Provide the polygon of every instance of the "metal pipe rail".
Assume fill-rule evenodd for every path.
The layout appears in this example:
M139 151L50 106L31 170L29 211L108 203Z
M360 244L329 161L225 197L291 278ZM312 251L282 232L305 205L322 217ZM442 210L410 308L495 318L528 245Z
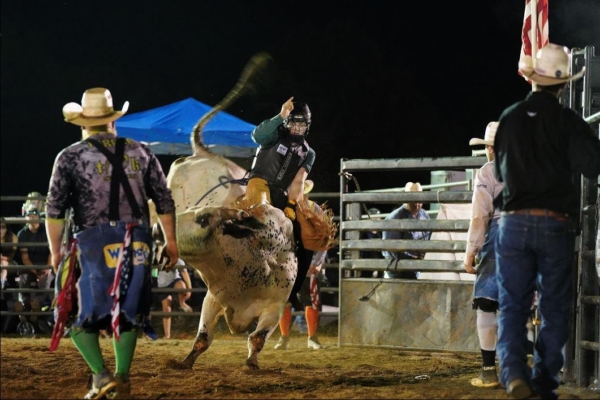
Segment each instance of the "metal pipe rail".
M588 350L592 350L597 352L600 351L600 343L596 342L588 341L581 341L579 342L581 347Z
M470 220L413 220L403 219L401 220L373 220L347 221L341 222L341 228L345 231L412 231L416 230L425 231L456 232L468 231Z
M466 180L464 181L450 182L439 184L434 184L422 185L422 190L430 190L434 189L455 187L464 186L468 186L473 182L470 180ZM399 188L380 189L366 190L360 191L363 193L378 193L401 192L405 192L407 188L403 187L397 187Z
M52 268L51 266L47 265L8 265L6 266L1 266L0 269L5 269L9 271L22 271L26 272L33 269L40 270L48 269Z
M415 170L419 171L444 170L454 170L477 169L487 162L487 158L483 156L476 157L472 156L466 157L452 157L401 159L362 159L342 160L341 165L341 170L345 172L359 171L364 172L391 171L400 171Z
M600 121L600 112L598 112L596 113L584 118L585 121L589 124L596 123L594 122Z
M382 259L343 259L340 267L344 270L359 271L375 271L398 270L413 270L423 272L450 272L465 273L464 266L462 261L437 260L416 260L404 259L398 260L397 269L394 261L390 265L390 260Z
M5 248L16 247L20 248L21 247L48 247L48 243L46 242L19 242L15 243L1 243L0 247Z
M391 204L400 204L409 201L424 203L469 203L472 198L472 192L468 191L438 191L434 192L408 192L386 193L368 193L364 192L344 193L341 197L342 202L349 203L366 203Z
M377 251L382 250L395 252L408 251L431 252L441 252L445 253L452 252L462 252L466 251L466 242L463 240L426 240L428 241L394 239L390 240L376 239L366 239L364 240L347 240L341 243L341 250Z
M582 295L580 298L581 303L585 304L596 305L600 305L600 296L596 296Z

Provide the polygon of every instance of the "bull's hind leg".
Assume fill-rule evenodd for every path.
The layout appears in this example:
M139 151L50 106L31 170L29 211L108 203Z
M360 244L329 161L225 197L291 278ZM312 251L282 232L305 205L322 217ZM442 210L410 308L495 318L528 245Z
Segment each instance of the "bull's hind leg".
M272 334L278 326L279 320L283 310L283 304L274 304L263 312L260 316L255 330L248 337L248 349L249 351L245 369L259 369L258 362L258 355L263 348L266 341Z
M206 295L203 302L201 315L197 335L191 351L187 356L183 362L185 367L192 368L197 358L209 348L214 338L214 329L222 310L220 304L216 302L209 290Z

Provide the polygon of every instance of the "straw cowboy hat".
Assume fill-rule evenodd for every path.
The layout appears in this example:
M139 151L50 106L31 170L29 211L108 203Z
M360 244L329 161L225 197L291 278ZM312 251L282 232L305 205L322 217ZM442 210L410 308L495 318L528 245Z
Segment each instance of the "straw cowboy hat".
M543 86L547 86L564 83L572 80L576 80L582 77L585 72L585 66L581 71L574 75L570 75L571 55L569 49L566 47L550 43L538 51L536 57L536 63L535 68L527 62L519 62L519 69L524 76L536 83Z
M63 108L63 113L65 121L79 126L96 126L103 125L116 120L123 116L127 111L129 106L129 102L125 102L122 111L115 111L113 107L113 101L112 96L109 90L104 88L93 88L85 91L82 98L81 105L74 102L66 104Z
M473 138L469 141L469 145L472 146L479 145L494 146L494 141L499 122L493 121L487 125L484 137L484 139L477 138Z
M305 180L304 185L304 194L308 194L312 190L314 186L314 182L311 180Z
M420 183L418 182L414 183L412 182L408 182L405 186L405 192L411 192L422 191L422 187Z

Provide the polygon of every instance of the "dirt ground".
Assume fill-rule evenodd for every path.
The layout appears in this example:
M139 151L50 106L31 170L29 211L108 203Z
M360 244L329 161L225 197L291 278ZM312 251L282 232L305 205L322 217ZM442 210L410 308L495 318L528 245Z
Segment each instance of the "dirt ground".
M291 348L286 351L277 351L273 349L278 337L277 331L268 341L259 357L260 371L247 371L243 369L247 352L246 341L244 335L232 335L220 328L212 347L199 358L192 370L176 370L168 367L170 360L183 360L193 343L193 334L175 334L173 339L152 341L144 337L139 339L131 374L132 397L139 399L262 398L365 398L403 398L502 399L509 398L502 389L482 389L472 387L469 382L478 372L480 360L477 354L404 351L387 349L356 347L337 347L337 330L327 329L320 336L321 342L329 347L321 350L309 350L306 346L307 335L292 331ZM70 339L63 339L58 349L53 353L48 352L49 337L22 338L14 336L1 338L1 398L40 399L82 398L87 392L88 368ZM559 390L561 398L598 399L597 393L569 385L562 385ZM114 358L110 339L102 339L101 344L108 367L114 370Z

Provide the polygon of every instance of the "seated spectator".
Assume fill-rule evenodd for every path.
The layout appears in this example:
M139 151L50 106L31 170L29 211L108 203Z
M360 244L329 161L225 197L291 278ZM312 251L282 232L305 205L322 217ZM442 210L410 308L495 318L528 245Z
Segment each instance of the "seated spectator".
M0 235L1 243L18 243L18 237L8 227L6 221L4 217L2 217L0 227L1 227L1 231ZM1 265L4 266L12 265L16 264L14 260L15 254L16 254L17 246L11 247L2 247L0 252L1 256ZM1 286L3 290L6 287L8 274L8 270L3 268L1 271Z
M2 243L12 243L16 244L18 241L17 235L12 232L8 227L5 219L2 216L0 225L1 229L0 238ZM12 246L10 247L1 247L1 265L4 267L11 265L15 265L14 257L18 246ZM13 309L13 304L14 302L11 294L5 294L3 291L0 295L0 311L8 311L9 309ZM14 285L14 281L12 285L8 281L9 271L5 268L0 269L1 286L2 290L6 288ZM7 333L10 329L9 325L12 318L9 316L2 316L0 323L3 333Z
M45 209L46 203L42 194L38 192L31 192L27 194L27 199L22 206L22 215L25 216L27 211L32 208L36 209L40 212L40 216L45 217Z
M174 268L169 271L163 270L165 269L159 271L157 279L157 286L160 288L168 288L181 289L192 288L191 281L188 271L184 268L180 270ZM162 309L163 312L171 312L173 299L172 294L169 293L162 292L158 294L161 301ZM192 312L193 310L186 302L191 296L191 292L177 292L179 303L179 309L185 312ZM166 340L171 338L171 316L164 316L163 320L164 336Z
M429 215L422 208L422 203L412 202L407 202L400 207L396 209L385 218L386 220L401 219L430 220ZM382 236L383 240L403 239L404 240L429 240L431 236L431 232L427 231L383 231ZM382 251L383 256L387 259L423 259L426 253L412 251L394 252ZM389 270L384 273L384 278L417 279L415 271L391 271ZM405 192L410 192L423 191L420 183L408 182L405 187Z
M50 253L47 239L45 226L40 223L40 211L36 208L34 204L29 204L25 217L29 222L17 234L19 243L45 243L45 246L25 247L19 245L22 262L24 266L39 266L43 265L47 266L51 265ZM33 269L21 271L19 275L19 288L24 289L34 288L43 289L50 289L54 276L51 267L44 269ZM19 300L26 310L40 311L42 307L49 307L53 297L52 293L45 293L39 296L31 296L31 293L19 293Z

